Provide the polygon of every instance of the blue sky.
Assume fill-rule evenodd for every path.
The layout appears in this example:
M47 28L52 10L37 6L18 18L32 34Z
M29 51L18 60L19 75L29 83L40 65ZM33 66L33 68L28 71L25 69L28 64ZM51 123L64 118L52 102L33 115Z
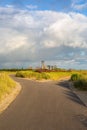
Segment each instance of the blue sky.
M56 65L63 68L87 69L87 0L0 0L0 68L26 67L33 66L40 66L40 62L41 60L45 60L47 64Z
M87 0L0 0L0 4L1 6L12 5L16 7L25 9L27 6L28 5L32 5L32 7L37 7L38 10L50 10L61 11L65 12L74 11L86 14L87 16L87 10L86 12L87 8ZM32 8L35 9L37 8Z

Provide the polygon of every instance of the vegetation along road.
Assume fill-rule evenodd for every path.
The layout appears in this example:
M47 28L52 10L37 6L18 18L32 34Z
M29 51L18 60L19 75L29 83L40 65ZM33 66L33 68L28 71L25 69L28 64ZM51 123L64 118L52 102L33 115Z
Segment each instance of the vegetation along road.
M22 89L20 93L17 97L15 101L0 115L0 130L87 130L87 110L83 103L80 100L69 88L68 86L68 82L66 81L56 82L58 81L41 82L37 82L30 80L13 77L13 79L20 83L22 85Z

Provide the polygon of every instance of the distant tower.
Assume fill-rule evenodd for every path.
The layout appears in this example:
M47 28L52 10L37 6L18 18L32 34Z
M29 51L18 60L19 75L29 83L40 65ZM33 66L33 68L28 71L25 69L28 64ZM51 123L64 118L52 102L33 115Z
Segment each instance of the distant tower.
M42 69L46 69L43 59L41 62L41 67Z

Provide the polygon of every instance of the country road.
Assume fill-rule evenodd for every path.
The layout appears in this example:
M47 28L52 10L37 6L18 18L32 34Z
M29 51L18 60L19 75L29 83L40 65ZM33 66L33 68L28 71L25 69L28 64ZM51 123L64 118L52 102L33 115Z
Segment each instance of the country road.
M22 87L22 89L20 93L17 97L10 105L0 116L0 130L87 130L87 109L77 96L70 90L68 86L68 82L66 81L56 82L58 81L42 82L37 82L25 79L17 78L13 76L13 79L20 83Z

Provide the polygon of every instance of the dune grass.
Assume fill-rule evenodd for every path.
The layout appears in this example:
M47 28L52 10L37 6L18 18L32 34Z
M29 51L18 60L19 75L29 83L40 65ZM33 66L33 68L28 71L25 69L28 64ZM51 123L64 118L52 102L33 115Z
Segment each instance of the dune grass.
M16 84L7 74L2 72L1 74L0 72L0 102L4 96L11 93L14 88L15 88Z
M18 71L16 74L17 77L27 78L39 80L46 79L50 79L50 76L44 72L42 73L40 73L32 71Z
M27 78L39 80L44 80L42 79L49 80L47 79L52 80L58 80L62 78L71 76L71 72L44 72L40 73L32 71L18 71L16 74L17 77Z
M72 74L71 79L71 81L73 81L75 88L79 89L80 90L87 90L87 72L83 73L85 72L83 72L78 74L76 73L77 74Z
M58 80L64 78L70 77L71 76L71 72L49 72L51 73L46 73L49 75L51 80Z

